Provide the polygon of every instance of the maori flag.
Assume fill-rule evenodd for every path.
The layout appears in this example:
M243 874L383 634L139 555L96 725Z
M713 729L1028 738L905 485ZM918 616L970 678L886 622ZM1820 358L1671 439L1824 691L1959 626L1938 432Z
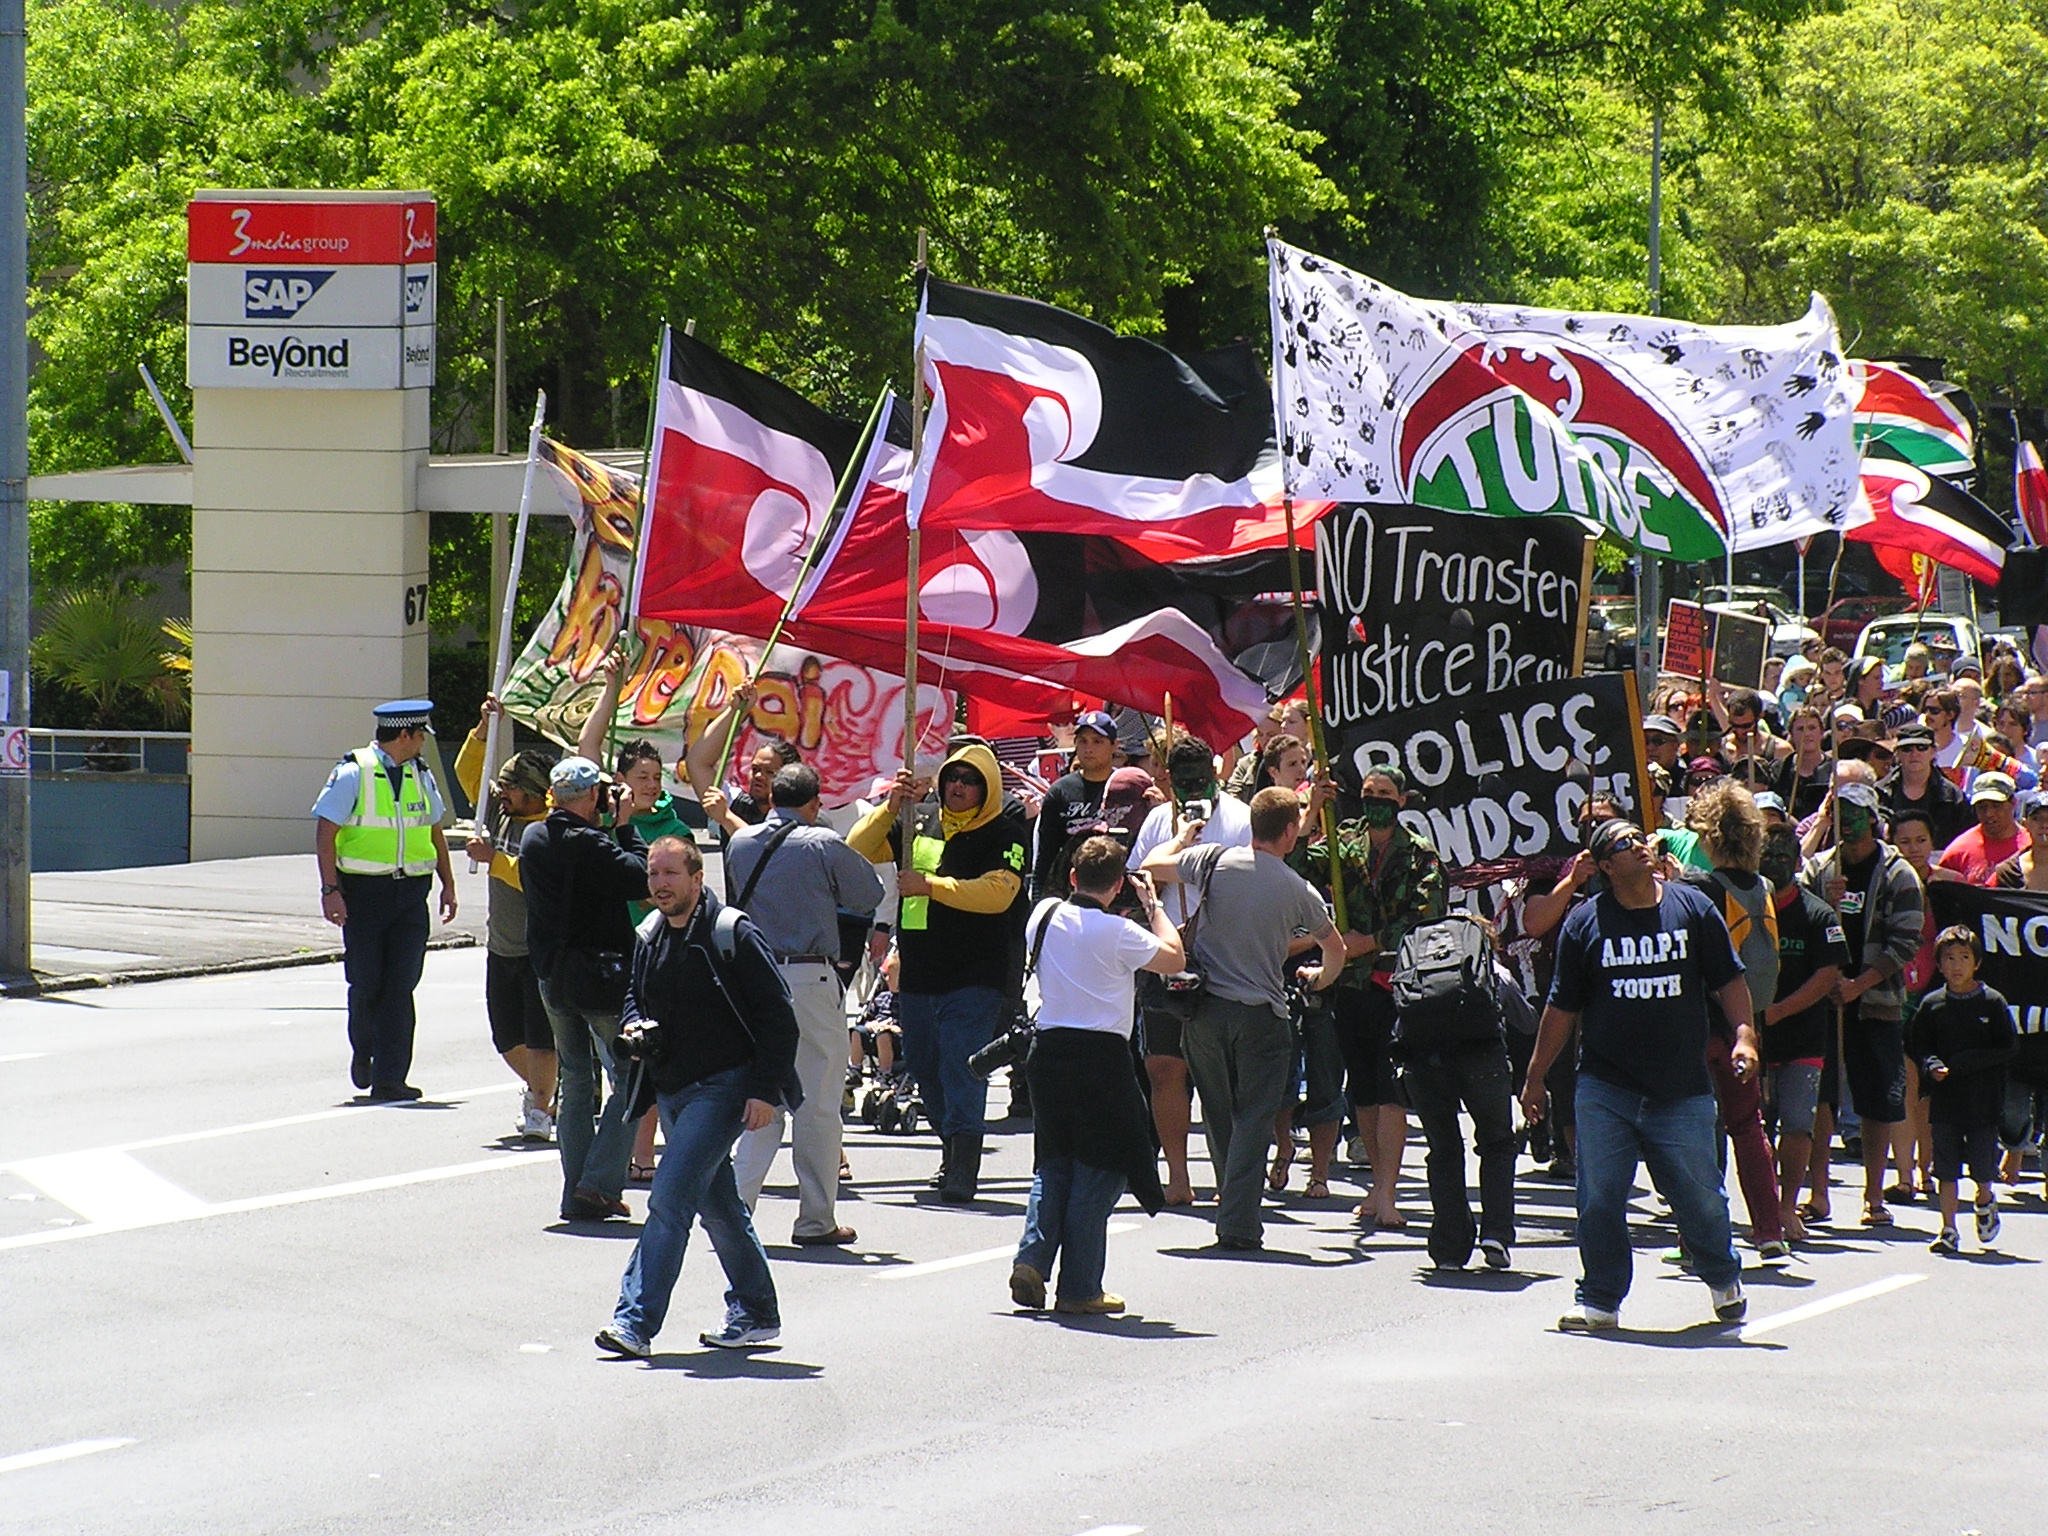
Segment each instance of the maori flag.
M1950 398L1965 398L1953 384L1930 385L1895 363L1850 360L1850 378L1859 392L1854 411L1854 433L1858 445L1866 451L1877 443L1931 475L1967 475L1975 469L1974 437L1970 420Z
M1887 443L1869 443L1862 465L1862 487L1875 520L1847 532L1846 538L1886 549L1916 553L1988 583L1997 583L2013 533L2002 517L1974 497L1907 460Z
M1778 327L1710 327L1666 319L1418 300L1313 254L1270 240L1274 396L1284 458L1295 494L1500 515L1570 514L1593 518L1641 550L1692 562L1843 529L1861 520L1851 414L1854 395L1831 311L1817 294L1802 318Z
M1144 339L1121 336L1082 317L1040 302L953 285L925 275L921 284L917 330L931 402L922 461L910 490L910 520L919 527L1102 535L1124 541L1162 562L1284 546L1283 488L1267 388L1256 351L1246 344L1186 359ZM1318 503L1295 509L1303 529L1328 508Z
M883 434L861 443L859 430L690 338L677 337L663 368L656 426L651 499L637 582L639 615L765 637L788 607L787 640L871 667L901 666L905 641L908 450ZM1102 698L1159 713L1169 692L1180 717L1219 743L1239 738L1265 706L1266 689L1232 664L1202 621L1170 603L1169 587L1214 594L1218 603L1269 574L1206 565L1147 585L1128 579L1075 588L1089 561L1070 550L1031 549L1010 531L939 529L926 530L919 572L920 678L1044 720L1071 714L1075 697ZM845 515L832 521L835 482L857 453L863 463L848 489ZM798 602L793 603L806 552L823 531L825 541Z

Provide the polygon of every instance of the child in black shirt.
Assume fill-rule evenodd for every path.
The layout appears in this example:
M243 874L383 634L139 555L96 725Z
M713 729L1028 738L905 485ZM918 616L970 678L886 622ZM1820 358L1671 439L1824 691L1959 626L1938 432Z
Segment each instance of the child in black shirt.
M1959 924L1943 930L1936 938L1935 957L1945 985L1924 996L1912 1019L1910 1053L1919 1064L1929 1100L1935 1169L1940 1185L1942 1230L1931 1251L1952 1256L1961 1252L1957 1225L1960 1177L1966 1162L1976 1186L1974 1210L1978 1241L1988 1249L1996 1240L2001 1226L1991 1183L1998 1167L1997 1129L2004 1096L2005 1065L2017 1052L2017 1035L2010 1008L2001 994L1977 981L1978 953L1975 932Z

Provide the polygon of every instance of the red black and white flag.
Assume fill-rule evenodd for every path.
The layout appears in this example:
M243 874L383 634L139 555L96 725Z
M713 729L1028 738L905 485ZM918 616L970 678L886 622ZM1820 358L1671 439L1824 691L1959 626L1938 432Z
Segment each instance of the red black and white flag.
M1949 482L1919 467L1882 442L1866 444L1861 469L1862 488L1875 520L1847 531L1845 538L1887 549L1914 552L1988 583L1997 583L2013 533L2005 520L1991 508Z
M648 512L637 581L637 614L765 637L788 606L787 640L863 666L902 668L906 631L909 453L901 430L862 442L860 431L689 338L677 338L662 376ZM1213 630L1228 635L1237 595L1276 581L1272 561L1208 562L1171 574L1129 557L1050 544L1034 548L1014 532L938 527L924 533L919 573L920 677L1042 719L1064 718L1076 697L1105 698L1159 714L1170 692L1178 718L1219 744L1241 737L1265 706L1266 690L1226 657ZM863 460L842 518L831 518L837 478L857 452ZM825 539L799 592L806 552Z
M1132 544L1159 562L1233 554L1284 545L1283 484L1262 360L1248 344L1185 359L1147 340L1124 336L1046 303L949 284L926 275L922 280L916 331L932 405L910 498L910 520L917 526L1101 535ZM1320 502L1296 508L1303 527L1328 508Z
M2048 471L2038 447L2030 441L2020 440L2015 457L2015 504L2020 515L2024 534L2030 543L2039 547L2048 547Z

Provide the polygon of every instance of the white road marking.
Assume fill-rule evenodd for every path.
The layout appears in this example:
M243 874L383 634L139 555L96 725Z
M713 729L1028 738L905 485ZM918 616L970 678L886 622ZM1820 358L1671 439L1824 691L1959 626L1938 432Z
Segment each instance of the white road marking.
M505 1154L492 1159L211 1204L200 1204L198 1208L184 1213L119 1226L88 1224L0 1239L0 1250L31 1246L153 1226L282 1207L445 1180L543 1161L556 1162L559 1154L550 1150Z
M154 954L113 950L48 943L34 943L32 947L32 965L40 966L42 962L50 960L81 962L95 962L118 963L142 960L156 960L164 958Z
M37 1052L25 1052L0 1055L0 1064L9 1064L44 1058L49 1053Z
M545 1343L531 1342L521 1344L518 1348L519 1352L533 1354L544 1354L552 1351L553 1346Z
M1118 1524L1095 1527L1077 1534L1080 1536L1137 1536L1146 1529L1139 1525Z
M1832 1312L1852 1304L1896 1291L1929 1278L1924 1274L1899 1274L1809 1302L1746 1324L1739 1330L1738 1337L1746 1342L1788 1325Z
M0 1458L0 1475L85 1456L138 1443L132 1438L104 1438L84 1440Z
M888 1268L870 1277L879 1280L897 1280L966 1267L1006 1257L1014 1258L1017 1250L1015 1244L977 1251L944 1259ZM1109 1235L1138 1230L1140 1224L1132 1221L1110 1222L1106 1230Z
M143 1226L182 1218L205 1211L205 1202L120 1150L102 1150L28 1160L13 1164L13 1172L94 1225L107 1228Z

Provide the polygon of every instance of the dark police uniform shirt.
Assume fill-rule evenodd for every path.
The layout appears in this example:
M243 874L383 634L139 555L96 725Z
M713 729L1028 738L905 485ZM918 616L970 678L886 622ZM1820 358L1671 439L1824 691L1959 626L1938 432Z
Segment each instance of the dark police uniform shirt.
M1580 1016L1580 1072L1652 1099L1669 1100L1711 1093L1704 1055L1708 1034L1707 997L1743 973L1725 924L1713 901L1693 886L1662 881L1659 905L1642 909L1626 908L1610 891L1580 904L1566 919L1559 940L1549 1005Z

